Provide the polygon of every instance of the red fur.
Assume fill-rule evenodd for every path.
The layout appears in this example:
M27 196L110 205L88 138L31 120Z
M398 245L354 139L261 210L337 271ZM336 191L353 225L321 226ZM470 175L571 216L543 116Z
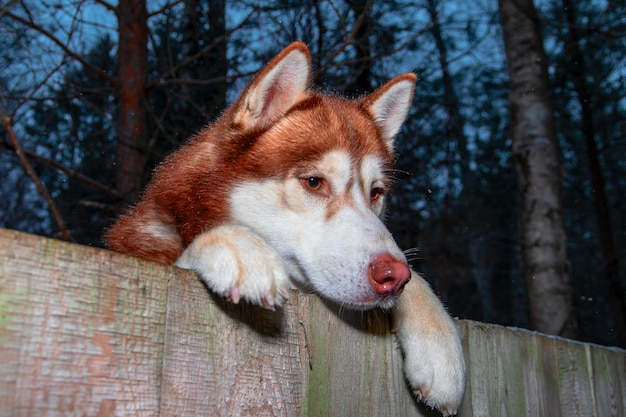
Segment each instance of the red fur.
M296 43L285 49L251 81L235 104L216 121L163 161L154 174L140 202L121 217L106 234L105 239L108 248L146 259L167 264L173 264L185 248L201 233L228 221L230 212L228 197L232 188L240 181L261 178L284 178L290 175L302 175L311 161L332 150L344 150L357 160L366 155L378 155L389 169L392 164L392 155L367 107L371 101L371 96L358 100L349 100L306 90L294 105L278 115L266 114L268 103L263 106L259 121L251 125L248 120L246 96L288 53L304 48L307 55L306 45ZM278 87L272 85L270 101L275 99Z
M400 250L377 217L384 201L376 196L386 190L392 161L393 138L398 132L408 112L416 77L410 73L396 77L369 96L356 100L349 100L310 91L307 87L311 71L310 57L305 44L295 43L288 47L254 78L231 108L220 118L163 161L156 171L140 202L121 217L106 235L106 243L112 249L147 259L194 270L211 290L236 302L241 299L267 307L280 305L293 284L313 290L329 300L358 308L391 307L406 284L406 289L394 312L400 342L405 353L405 373L412 387L431 404L447 412L457 409L463 395L465 368L460 340L453 323L426 283L409 269Z

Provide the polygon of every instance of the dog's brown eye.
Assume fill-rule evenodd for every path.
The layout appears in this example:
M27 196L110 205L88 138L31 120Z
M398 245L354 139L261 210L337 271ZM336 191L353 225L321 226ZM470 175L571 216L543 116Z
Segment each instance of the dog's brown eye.
M321 178L317 177L311 177L307 179L306 180L306 184L308 188L312 190L317 191L321 189L323 184L323 180Z
M378 187L374 187L370 192L370 198L372 202L374 202L378 200L383 194L384 196L384 189Z
M328 196L330 192L330 187L328 183L324 178L318 177L304 177L300 179L300 181L305 189L316 194L324 196Z

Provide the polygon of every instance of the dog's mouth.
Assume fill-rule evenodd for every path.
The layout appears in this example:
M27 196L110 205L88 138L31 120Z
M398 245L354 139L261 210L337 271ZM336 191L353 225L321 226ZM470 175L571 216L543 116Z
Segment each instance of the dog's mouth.
M405 264L397 261L390 262L388 257L377 258L378 262L371 263L368 270L362 272L361 278L336 277L332 279L316 280L309 275L307 269L302 267L297 258L293 257L287 260L289 274L295 287L305 293L314 293L336 304L355 310L366 310L378 308L385 310L391 309L396 303L410 277L410 273ZM400 279L396 276L400 274ZM320 273L317 269L315 272Z
M366 310L375 308L379 308L384 310L388 310L394 307L402 291L401 290L393 294L381 296L380 295L360 297L353 303L350 304L355 309L362 310Z
M298 281L296 286L300 292L311 294L316 294L334 304L336 304L352 310L364 311L378 308L384 310L389 310L393 308L402 292L402 289L393 293L382 295L371 292L370 294L349 296L345 297L339 297L334 293L330 294L314 286L309 281L305 284L300 281Z

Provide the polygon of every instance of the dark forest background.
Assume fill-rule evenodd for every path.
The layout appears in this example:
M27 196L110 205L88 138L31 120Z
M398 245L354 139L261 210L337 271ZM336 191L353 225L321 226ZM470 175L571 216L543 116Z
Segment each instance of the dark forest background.
M313 55L317 87L352 97L368 92L394 76L411 70L419 75L413 108L398 141L398 181L388 207L387 222L402 249L419 248L412 265L424 274L454 316L528 328L528 307L520 249L519 191L512 151L509 109L509 81L498 5L496 1L410 0L272 0L248 1L204 0L121 1L84 0L4 1L0 5L0 226L101 247L103 230L111 224L121 209L135 200L157 162L218 115L234 99L254 72L294 39L306 41ZM541 0L533 17L542 28L562 170L562 208L578 339L597 343L625 346L623 322L626 267L626 3L622 0L595 1ZM141 121L127 119L134 108L140 109Z

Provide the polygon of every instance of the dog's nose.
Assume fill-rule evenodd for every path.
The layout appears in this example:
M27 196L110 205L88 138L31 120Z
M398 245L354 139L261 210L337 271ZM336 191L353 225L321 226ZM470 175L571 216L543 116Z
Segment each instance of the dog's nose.
M372 262L369 267L369 280L370 284L376 293L382 295L395 295L400 293L406 283L410 280L411 274L409 269L406 263L399 261L388 255L381 255Z

